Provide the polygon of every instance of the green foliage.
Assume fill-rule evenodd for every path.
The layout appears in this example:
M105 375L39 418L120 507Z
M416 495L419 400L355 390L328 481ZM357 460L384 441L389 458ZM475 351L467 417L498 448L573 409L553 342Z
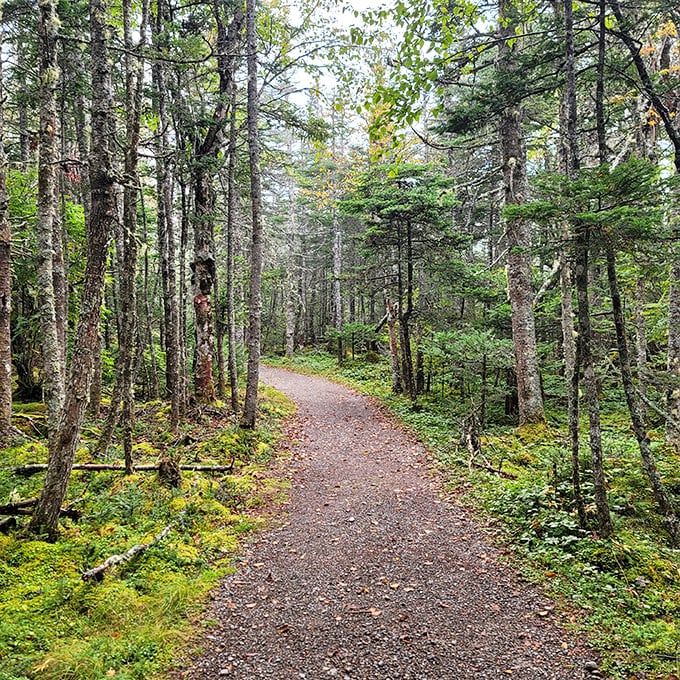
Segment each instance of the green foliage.
M600 230L619 243L636 239L658 239L666 228L664 217L667 207L668 194L666 184L660 180L658 167L647 161L633 158L614 167L607 165L582 170L578 179L571 181L564 177L553 175L542 177L537 183L539 199L520 205L509 205L504 208L504 215L509 218L521 217L543 223L549 223L558 219L565 220L576 227L582 226L594 231Z
M441 229L443 235L448 235L446 227L451 221L447 214L456 204L452 179L443 175L438 167L427 164L406 163L402 164L380 164L371 166L357 177L354 188L340 204L340 209L347 214L362 217L367 224L366 241L377 240L381 237L389 237L389 231L398 223L408 221L415 225L428 226Z

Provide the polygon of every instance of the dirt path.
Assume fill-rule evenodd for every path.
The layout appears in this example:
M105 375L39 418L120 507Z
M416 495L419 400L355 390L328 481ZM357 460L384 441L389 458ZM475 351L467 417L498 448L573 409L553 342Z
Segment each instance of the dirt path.
M248 564L223 584L215 599L213 616L218 622L202 642L206 655L194 660L195 666L180 675L193 680L224 678L279 680L332 678L378 680L397 680L509 678L571 680L596 676L584 670L592 655L550 620L549 604L497 561L497 552L486 540L465 509L439 497L437 482L427 471L424 448L397 429L364 398L328 381L268 368L262 370L262 380L291 396L298 404L302 427L301 442L293 446L289 514L282 526L258 538L244 557Z

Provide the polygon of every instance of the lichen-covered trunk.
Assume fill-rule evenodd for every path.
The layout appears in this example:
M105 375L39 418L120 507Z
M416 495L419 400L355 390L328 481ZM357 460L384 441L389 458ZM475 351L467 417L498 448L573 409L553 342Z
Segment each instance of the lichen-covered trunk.
M287 268L285 298L286 312L285 345L285 354L288 359L292 359L294 355L295 345L296 314L297 278L295 274L296 268L297 225L295 185L293 176L289 173L288 180L288 208L287 233ZM289 140L288 153L292 152L292 146Z
M583 369L583 378L588 406L589 428L593 485L597 514L598 531L602 537L607 537L614 533L609 508L604 471L598 389L592 352L592 342L593 334L590 313L588 274L589 232L585 226L577 225L575 241L575 279L578 303L578 352Z
M57 9L55 0L44 0L39 4L38 23L38 51L40 82L39 96L40 104L39 127L38 196L38 215L36 236L38 253L37 282L43 370L43 385L47 410L49 439L54 435L64 401L64 364L63 325L58 318L55 278L60 280L55 264L55 251L60 252L55 236L59 233L58 222L57 181L57 113L56 90L59 80L59 72L56 53L56 43L58 24Z
M544 422L545 418L537 350L533 304L531 247L531 231L529 221L521 217L512 217L507 219L506 228L508 248L507 273L518 397L519 419L520 425ZM518 106L508 105L500 115L499 136L503 175L504 205L521 205L528 199L528 184L526 172L526 154L522 125L522 111ZM519 42L516 37L516 10L510 0L499 0L499 69L512 77L517 68L517 51Z
M231 108L229 136L228 185L227 225L227 261L226 284L226 310L228 333L227 369L229 378L231 407L234 414L238 413L239 407L236 313L235 308L235 235L236 218L239 202L236 178L237 142L237 120L236 113L237 89L234 72L232 78L230 104Z
M99 328L109 238L116 215L116 204L111 149L114 111L108 45L106 0L89 0L92 67L92 155L90 161L92 214L87 230L87 261L84 277L82 298L68 378L65 401L54 436L50 443L49 460L44 487L35 507L29 527L30 532L56 539L58 532L58 521L61 505L65 499L77 445L79 440L91 385L95 344Z
M236 5L231 23L227 26L222 15L223 7L215 1L213 9L217 30L217 67L220 97L205 137L200 144L196 144L193 175L194 197L194 258L192 264L193 305L194 309L196 342L194 368L194 384L196 400L205 402L215 401L213 370L215 356L213 328L212 296L216 273L214 250L214 217L215 199L212 174L215 170L215 161L221 148L226 117L228 112L231 89L239 52L238 48L243 22L243 12L240 5Z
M572 237L570 225L566 222L559 226L563 241L559 254L561 305L561 321L563 345L564 369L567 397L568 422L572 465L572 486L579 525L583 530L588 526L581 482L580 457L580 432L579 428L580 412L579 396L580 370L580 359L577 350L573 308L573 277L566 244L570 242ZM557 4L557 11L563 15L565 31L565 84L560 104L559 119L561 136L560 153L560 171L565 177L576 179L579 170L580 160L577 132L577 103L573 9L572 0L564 0L562 7Z
M250 270L248 339L247 343L248 357L245 398L241 426L247 428L254 428L256 419L259 373L261 330L261 287L263 244L263 230L261 208L260 148L258 127L259 111L259 100L257 75L256 0L246 0L246 24L248 75L247 119L251 197L252 231Z
M571 270L563 248L560 257L561 322L563 341L564 373L567 395L567 404L572 470L572 485L574 496L574 502L579 520L579 526L585 529L587 521L581 482L580 458L579 405L579 360L576 345L572 296L573 288Z
M137 242L137 215L139 191L138 160L138 149L140 138L142 102L144 78L144 62L140 55L146 43L146 30L148 19L148 0L143 0L140 24L136 29L139 35L138 46L133 43L133 33L131 0L123 0L124 39L126 48L125 59L126 103L126 144L124 164L123 221L123 256L120 287L120 308L122 319L118 358L119 364L119 378L122 384L122 417L123 443L126 473L130 475L133 471L132 448L132 431L134 424L134 388L136 368L136 347L138 338L136 281L138 253Z
M646 280L644 276L639 275L636 284L636 292L634 304L635 308L634 315L635 339L636 361L638 383L638 387L641 397L639 405L643 417L646 417L646 407L645 400L647 393L648 370L647 365L647 360L648 346L646 332L645 310L646 290Z
M215 353L214 346L212 302L211 298L215 274L215 268L212 219L214 207L214 197L211 179L204 168L198 168L194 175L194 206L195 214L194 237L194 255L192 265L193 304L195 321L195 341L194 386L196 399L201 402L214 402L215 396L213 365Z
M162 284L164 334L166 355L165 376L166 393L171 400L170 422L174 432L178 427L184 411L183 389L180 378L179 304L177 286L175 230L173 203L173 180L168 129L170 123L167 111L167 93L164 64L158 60L152 67L152 80L155 93L155 103L161 131L156 140L156 191L158 208L157 217L157 233ZM158 1L157 12L152 23L152 37L155 49L162 50L163 46L158 37L163 28L165 2Z
M2 59L0 54L0 446L7 445L12 438L12 366L10 321L11 311L11 233L8 210L9 201L6 182L7 168L7 159L4 148L5 139L4 134L4 97ZM2 6L0 6L0 23L2 20Z

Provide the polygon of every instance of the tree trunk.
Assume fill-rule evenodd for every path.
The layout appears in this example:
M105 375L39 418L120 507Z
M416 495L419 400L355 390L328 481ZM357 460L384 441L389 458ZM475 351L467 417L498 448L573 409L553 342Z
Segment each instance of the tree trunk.
M286 315L285 346L285 354L288 359L293 359L295 347L297 280L295 273L296 265L297 231L296 199L294 178L291 171L288 176L288 202L287 239L287 265L285 299ZM292 155L292 145L289 139L288 148L288 153ZM335 260L335 245L334 247L334 262Z
M13 439L12 418L12 365L10 320L11 316L11 231L8 210L9 200L7 190L7 159L4 148L5 141L4 132L4 99L2 54L0 54L0 446L5 446ZM2 21L2 9L0 5L0 24Z
M226 310L228 333L227 367L229 378L231 407L234 414L238 413L239 407L238 371L237 356L237 338L235 304L235 233L236 219L239 203L236 178L237 142L237 120L236 116L237 90L235 72L232 72L231 95L230 104L231 108L230 117L229 144L228 178L227 235L227 269L226 292Z
M575 275L578 304L578 329L579 355L582 362L590 428L590 441L593 481L599 532L605 538L614 533L609 510L603 464L602 445L598 391L591 345L593 335L590 314L588 286L588 264L589 234L587 228L578 224L575 241L576 251Z
M597 512L598 529L601 536L606 538L614 532L609 509L603 463L601 427L598 389L592 352L593 331L591 322L588 278L589 270L590 230L586 225L578 224L575 229L575 279L578 303L578 355L583 367L583 376L588 407L593 488ZM601 107L599 102L603 98L604 18L602 0L600 6L598 75L596 89L596 116L598 123L598 147L600 155L605 154L605 141L599 131L601 127ZM570 103L570 119L575 126L576 103L574 97ZM574 177L578 168L578 157L573 161Z
M92 156L90 161L92 214L87 233L87 262L85 271L81 306L71 362L64 405L55 434L50 445L49 460L44 487L33 514L29 527L30 533L46 535L51 541L57 538L59 513L66 494L75 454L80 435L92 378L93 351L99 326L109 237L116 217L116 203L111 149L114 111L108 45L106 0L89 0L92 67Z
M155 91L156 112L159 119L160 133L157 137L156 152L156 189L158 209L157 218L157 231L162 285L164 333L166 357L165 376L166 391L170 399L171 406L170 423L173 431L177 431L182 415L182 392L180 374L179 308L177 286L175 231L173 204L173 188L172 165L168 130L170 122L168 118L166 104L167 96L164 65L161 61L155 61L152 67L152 78ZM152 23L152 39L156 50L163 50L160 35L163 27L165 3L159 0L155 19Z
M254 428L256 419L259 373L261 322L261 288L263 245L263 230L261 212L260 152L258 126L259 110L259 100L257 76L256 0L247 0L246 7L247 58L248 66L248 95L247 114L252 220L251 265L249 295L249 331L247 343L248 355L246 390L241 426L247 428Z
M214 356L212 294L216 270L215 265L213 235L214 206L215 200L212 178L215 162L221 145L229 98L243 20L243 11L238 5L228 29L224 23L220 3L214 2L214 13L217 26L217 65L220 99L213 116L212 122L202 142L196 145L196 154L193 173L195 222L194 227L194 258L192 264L193 302L195 318L196 348L195 361L195 393L197 400L205 403L215 400L213 373Z
M386 302L388 331L389 339L392 376L392 393L399 394L403 392L401 376L397 336L396 330L397 312L396 305L389 300Z
M645 308L646 292L646 281L644 276L640 275L637 279L636 286L634 322L635 330L636 365L637 365L638 387L641 397L639 405L643 418L646 418L646 407L645 400L647 393L647 356L648 348L646 334Z
M561 246L559 256L560 264L561 318L564 364L572 469L572 485L576 510L580 528L585 529L587 525L587 519L581 484L580 461L579 403L580 361L576 346L573 307L573 286L571 266L566 251L566 246ZM561 173L572 180L577 178L580 164L577 130L577 104L573 15L573 0L564 0L562 11L565 25L565 87L560 107L561 151ZM560 226L564 242L568 243L571 238L570 226L566 223Z
M119 345L120 378L122 383L123 412L122 417L124 454L127 475L133 473L132 453L132 430L134 423L134 393L136 354L135 342L138 338L136 281L138 253L137 244L137 211L139 194L138 159L143 88L144 64L140 55L146 43L146 30L148 19L148 0L143 1L139 31L139 43L135 46L132 37L131 0L123 0L124 39L126 48L125 59L126 94L126 144L124 166L123 223L123 268L121 272L120 293L121 298L122 334Z
M519 216L507 219L508 261L507 272L517 384L520 425L540 423L545 420L537 352L533 304L531 249L531 233L529 221ZM504 205L524 204L528 197L528 185L526 173L526 154L522 126L523 111L518 107L510 105L500 114L499 135L502 159L504 194ZM517 19L516 10L511 0L499 0L499 71L512 77L517 68L517 54L519 42L516 36Z
M43 383L48 416L48 427L50 440L55 432L64 402L64 349L60 329L63 327L58 318L55 282L59 277L55 268L55 252L58 248L55 237L59 232L56 177L57 159L57 117L56 88L59 81L59 72L56 53L57 28L59 24L55 0L47 0L39 4L38 29L40 84L40 96L37 247L38 251L38 262L37 279L43 367Z
M411 332L410 325L414 309L413 299L414 289L414 275L412 229L411 223L407 220L406 227L406 284L405 289L406 305L404 310L400 309L399 323L402 358L402 367L404 383L404 388L411 401L415 404L417 398L417 394L411 345ZM400 264L400 301L402 297L401 270Z
M344 357L344 351L342 335L343 321L342 289L341 284L343 251L342 234L335 197L337 181L334 170L333 177L333 246L332 250L333 266L333 319L334 327L337 333L337 354L338 364L341 365Z

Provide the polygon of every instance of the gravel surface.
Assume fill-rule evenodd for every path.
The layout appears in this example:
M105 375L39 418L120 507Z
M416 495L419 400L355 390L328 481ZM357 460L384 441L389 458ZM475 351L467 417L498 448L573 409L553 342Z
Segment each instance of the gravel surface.
M291 433L291 458L284 464L293 486L279 526L260 536L244 550L242 568L216 592L212 617L219 622L197 641L204 651L188 669L177 669L173 677L192 680L241 679L343 679L398 680L511 678L569 680L600 677L592 653L552 620L550 602L521 581L498 560L498 550L491 545L467 510L442 494L438 482L428 469L425 449L398 428L365 398L330 382L277 369L262 368L261 379L292 397L299 405L297 430Z

